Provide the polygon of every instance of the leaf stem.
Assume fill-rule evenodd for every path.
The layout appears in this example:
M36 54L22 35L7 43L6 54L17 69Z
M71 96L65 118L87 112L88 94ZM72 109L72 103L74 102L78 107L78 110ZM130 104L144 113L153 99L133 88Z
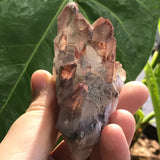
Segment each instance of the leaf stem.
M154 108L156 120L157 128L158 138L160 143L160 115L159 117L160 109L160 98L158 86L156 79L156 78L153 72L152 67L149 63L147 63L144 70L145 70L146 82L149 89L152 101L153 106Z
M155 116L155 112L153 111L151 112L145 117L144 118L142 121L142 124L147 123L148 124Z
M158 62L159 64L160 60L160 53L159 55L158 51L155 51L153 55L151 63L151 67L154 69L156 66Z

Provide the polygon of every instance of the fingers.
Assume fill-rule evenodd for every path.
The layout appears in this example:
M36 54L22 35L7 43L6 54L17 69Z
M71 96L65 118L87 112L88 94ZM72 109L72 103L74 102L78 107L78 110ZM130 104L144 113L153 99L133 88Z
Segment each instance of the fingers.
M31 82L32 96L32 102L27 110L27 112L29 111L42 109L43 110L50 110L55 111L51 114L54 114L54 117L58 116L57 115L57 108L56 99L55 86L55 82L53 76L48 72L43 70L39 70L34 73L33 74L31 78Z
M100 140L100 148L101 160L107 160L105 159L114 160L130 160L130 154L128 144L127 142L124 134L123 131L119 125L113 124L109 124L103 129Z
M147 99L149 95L149 94L148 90L146 86L139 82L130 82L126 84L125 84L121 91L119 99L119 101L117 109L126 109L124 110L118 110L113 113L110 118L110 124L105 127L102 132L100 142L100 151L101 159L103 160L108 159L113 160L117 159L120 160L122 159L129 160L130 158L129 146L132 140L133 134L134 136L135 122L134 117L131 115L133 114L144 104Z
M57 129L55 128L58 111L57 110L56 96L55 89L55 81L53 76L48 72L44 70L39 70L34 73L33 74L31 78L32 99L32 102L26 112L28 112L29 115L34 115L35 113L37 117L38 116L41 121L41 132L39 134L39 139L40 141L44 141L46 144L47 146L47 143L53 147L56 141L57 135ZM47 135L49 139L46 140L45 137L47 137ZM42 134L43 132L44 134L44 135ZM49 143L47 142L50 141Z
M142 106L148 98L149 94L148 88L142 83L141 82L133 81L135 82L130 82L126 83L122 89L119 97L119 101L117 109L123 109L127 110L133 114L135 114L137 110L141 107L142 107Z
M123 109L119 110L118 110L114 112L111 116L109 120L109 123L115 124L119 125L122 129L123 131L128 144L129 146L131 142L134 134L135 128L135 120L132 114L129 112L125 110L121 110Z
M113 113L110 118L110 124L105 127L102 132L100 142L100 150L101 158L102 160L107 158L108 159L113 160L117 159L121 160L122 159L129 160L130 158L129 146L132 140L133 134L134 136L135 122L134 117L131 115L135 114L138 109L144 104L147 99L149 95L149 94L148 90L146 86L139 82L130 82L126 84L125 84L121 91L119 99L119 101L117 109L126 109L124 110L118 110ZM131 114L129 112L133 113Z
M55 93L55 84L53 78L50 73L47 72L42 70L39 70L34 73L31 78L32 92L33 99L31 104L25 113L17 119L11 127L8 133L4 139L1 144L1 149L0 149L3 153L6 152L6 155L11 157L7 157L6 159L14 159L13 156L16 159L28 159L32 160L39 159L40 156L42 160L43 159L48 159L48 156L55 144L57 135L57 129L56 131L55 126L57 111Z
M40 71L36 71L32 76L31 80L32 96L32 102L26 112L31 116L35 117L36 116L35 122L38 121L39 129L36 137L37 141L43 145L43 146L38 145L37 148L39 148L41 147L50 151L53 147L54 146L57 139L57 129L55 128L57 116L57 105L56 101L55 84L54 78L49 72L42 70L38 70Z
M135 121L133 115L129 112L125 110L116 110L111 116L109 122L111 123L110 126L109 130L113 130L114 134L107 135L109 131L105 132L102 131L100 142L100 143L97 144L92 153L91 156L90 160L99 160L101 156L101 159L105 159L106 158L108 153L112 152L110 156L110 159L120 159L115 157L118 154L116 150L118 150L118 152L121 152L121 148L125 146L126 149L127 147L127 151L128 153L128 149L133 137L135 129ZM105 145L111 144L115 151L115 153L113 153L114 151L110 149L107 149L104 145ZM122 139L123 137L123 143L120 144L118 139L119 137L120 135ZM117 141L116 143L112 142L112 136L114 139L114 135L116 139L117 137ZM106 137L106 144L103 144L104 142L103 141ZM106 129L107 125L106 127L103 129ZM109 138L109 142L107 142L108 140ZM104 155L106 152L106 156ZM118 127L118 132L117 130ZM116 145L119 144L118 146ZM115 126L116 124L116 128ZM102 147L102 143L103 145ZM112 127L113 125L113 128ZM117 131L114 131L115 130Z

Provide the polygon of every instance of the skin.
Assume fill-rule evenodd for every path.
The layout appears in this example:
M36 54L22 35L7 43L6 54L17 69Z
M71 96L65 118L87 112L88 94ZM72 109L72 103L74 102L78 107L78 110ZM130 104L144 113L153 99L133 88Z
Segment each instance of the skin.
M67 147L65 143L63 142L52 152L52 156L53 157L49 156L54 147L57 140L58 135L58 131L55 127L57 117L58 109L56 102L55 89L55 78L48 71L40 70L35 72L32 76L31 80L32 92L32 101L30 105L24 114L19 117L13 124L4 138L0 144L0 159L3 160L46 160L51 159L62 160L70 160L70 154ZM149 94L148 90L146 86L139 82L130 82L125 84L120 94L118 107L116 111L110 116L110 124L106 126L103 130L100 138L100 142L96 145L93 151L89 160L107 160L105 159L114 160L129 160L130 158L129 146L132 140L134 133L135 127L135 123L133 115L145 102L147 99Z

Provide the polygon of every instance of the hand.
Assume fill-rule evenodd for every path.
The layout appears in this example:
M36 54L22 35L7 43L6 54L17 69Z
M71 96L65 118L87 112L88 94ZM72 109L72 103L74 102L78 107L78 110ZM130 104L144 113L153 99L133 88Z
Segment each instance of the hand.
M56 142L57 138L57 131L55 127L56 120L57 116L57 107L55 93L55 83L54 78L51 74L46 71L39 70L34 73L31 78L32 94L33 97L32 102L26 112L16 120L1 143L0 146L0 156L1 160L10 160L8 159L17 160L47 160ZM130 160L129 146L132 140L133 135L135 127L135 123L133 115L144 103L148 97L148 89L142 83L138 82L130 82L125 84L121 92L119 100L118 109L111 115L110 120L110 124L106 126L103 130L101 135L99 144L96 145L91 155L90 160L107 160L105 159L114 160ZM52 157L53 157L57 160L70 160L70 155L66 145L63 141L56 150L52 153Z

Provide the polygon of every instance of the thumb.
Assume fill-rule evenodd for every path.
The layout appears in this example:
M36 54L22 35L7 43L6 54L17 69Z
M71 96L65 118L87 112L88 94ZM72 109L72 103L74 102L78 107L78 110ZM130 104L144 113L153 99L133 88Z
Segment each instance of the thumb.
M35 72L32 76L31 80L32 92L32 102L26 112L16 120L5 137L0 146L0 155L4 157L1 159L15 159L13 158L24 160L22 159L37 160L47 160L49 155L55 144L57 135L57 129L56 131L55 126L57 111L55 91L55 85L53 76L46 71L40 70Z

